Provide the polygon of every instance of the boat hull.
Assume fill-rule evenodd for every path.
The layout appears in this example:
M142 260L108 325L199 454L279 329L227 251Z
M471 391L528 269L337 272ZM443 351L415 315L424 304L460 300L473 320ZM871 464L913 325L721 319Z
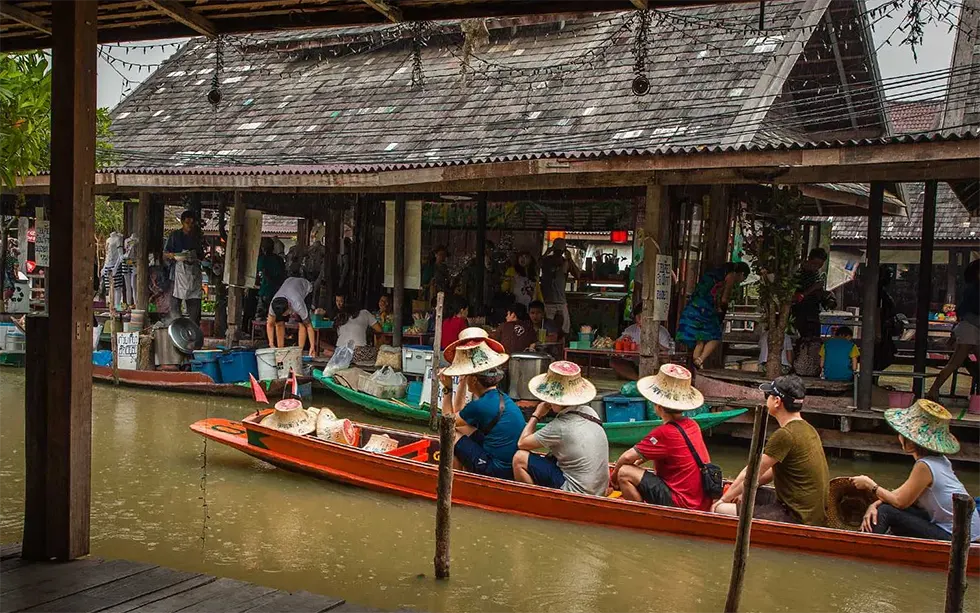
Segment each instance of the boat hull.
M190 427L197 433L280 467L370 489L426 499L435 499L438 474L438 440L412 433L370 426L361 426L406 440L428 440L426 462L364 451L359 448L286 433L257 424L264 413L241 422L212 418L197 422ZM582 495L481 476L456 470L453 488L453 503L492 511L547 519L734 542L738 518L697 511L656 506L617 499ZM940 542L860 533L755 520L753 524L752 544L801 552L907 565L922 569L943 570L949 561L949 544ZM970 574L980 574L980 546L974 545L970 550L968 566Z
M115 383L117 375L119 384L126 386L167 391L209 394L235 397L252 398L252 391L249 384L225 383L216 383L204 373L183 371L118 370L115 377L111 367L93 366L93 381L105 383ZM280 396L285 386L285 380L262 382L268 397ZM297 377L298 385L311 382L311 377Z

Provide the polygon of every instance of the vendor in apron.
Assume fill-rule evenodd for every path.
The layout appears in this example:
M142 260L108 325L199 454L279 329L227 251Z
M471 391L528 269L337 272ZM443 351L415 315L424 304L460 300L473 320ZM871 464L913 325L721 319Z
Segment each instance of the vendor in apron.
M197 223L196 213L186 209L181 215L181 228L171 233L164 249L163 259L171 262L172 295L170 299L170 310L171 318L180 317L182 300L186 311L186 316L197 325L201 323L202 277L201 262L204 257L201 231Z

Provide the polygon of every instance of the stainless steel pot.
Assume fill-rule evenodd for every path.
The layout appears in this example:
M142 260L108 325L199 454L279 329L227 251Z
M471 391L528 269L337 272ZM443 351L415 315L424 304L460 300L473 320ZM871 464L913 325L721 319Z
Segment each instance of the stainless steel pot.
M169 333L168 327L159 327L153 329L154 343L154 349L157 362L160 365L178 365L182 363L183 357L174 344Z
M533 377L546 372L553 359L549 354L528 352L512 354L508 363L509 385L508 393L513 400L537 400L529 391L528 384Z

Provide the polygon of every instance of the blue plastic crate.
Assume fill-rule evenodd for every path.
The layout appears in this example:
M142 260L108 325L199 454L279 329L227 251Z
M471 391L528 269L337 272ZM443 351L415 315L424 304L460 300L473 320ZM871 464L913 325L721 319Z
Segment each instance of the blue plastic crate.
M221 383L222 379L219 367L219 364L217 360L212 360L208 361L204 360L193 360L191 363L192 372L199 372L208 376L216 383Z
M93 351L92 358L93 365L103 367L108 367L112 365L113 355L111 350L96 350L98 351Z
M423 383L420 381L410 381L407 386L406 398L405 402L412 406L421 406L421 396L423 387Z
M646 419L646 400L643 398L628 397L620 395L611 395L603 398L605 409L607 423L616 423L642 421Z
M220 356L218 360L221 380L226 383L232 383L248 381L250 373L258 378L258 367L256 357L254 351L246 350L234 350L225 353Z

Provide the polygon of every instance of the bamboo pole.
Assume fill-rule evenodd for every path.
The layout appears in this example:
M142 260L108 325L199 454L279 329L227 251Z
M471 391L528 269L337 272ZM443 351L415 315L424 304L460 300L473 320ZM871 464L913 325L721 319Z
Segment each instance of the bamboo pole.
M733 613L737 612L743 585L746 563L749 551L751 525L759 477L759 468L766 431L768 412L764 405L756 408L750 452L746 474L741 512L739 516L736 541L733 557L733 564L728 595L725 606L725 613Z
M440 420L440 448L436 522L436 550L434 559L435 573L437 579L448 579L450 575L450 518L452 495L453 467L453 453L455 438L455 415L442 414Z
M118 345L116 323L115 296L114 275L109 277L109 289L108 294L111 329L110 334L110 338L112 357L112 364L113 380L115 385L119 385L118 370Z
M962 613L963 609L964 596L968 586L966 578L967 563L970 546L971 528L971 522L975 509L975 502L968 494L953 494L953 527L946 587L945 613Z
M6 313L6 303L3 299L3 293L6 273L8 253L8 244L9 229L6 216L0 216L0 313Z
M430 403L430 417L429 426L432 431L437 431L439 428L439 417L440 413L439 398L439 379L438 374L441 355L440 350L441 345L444 297L444 292L439 291L437 295L435 311L435 316L431 378Z

